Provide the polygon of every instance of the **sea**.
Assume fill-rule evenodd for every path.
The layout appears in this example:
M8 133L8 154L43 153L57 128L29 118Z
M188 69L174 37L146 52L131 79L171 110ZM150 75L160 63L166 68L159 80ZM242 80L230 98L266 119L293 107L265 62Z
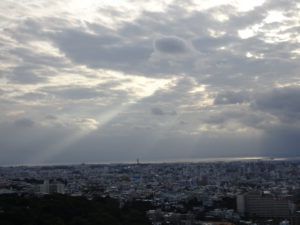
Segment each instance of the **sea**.
M242 162L251 161L299 161L300 157L257 157L253 156L255 157L222 157L200 158L183 158L156 160L144 160L140 159L131 161L114 161L92 162L70 162L62 163L64 162L54 163L48 163L22 164L18 164L0 165L0 167L8 167L31 166L52 166L85 165L102 165L100 164L106 165L139 164L151 164L174 163L202 163L225 162L231 162L244 161Z

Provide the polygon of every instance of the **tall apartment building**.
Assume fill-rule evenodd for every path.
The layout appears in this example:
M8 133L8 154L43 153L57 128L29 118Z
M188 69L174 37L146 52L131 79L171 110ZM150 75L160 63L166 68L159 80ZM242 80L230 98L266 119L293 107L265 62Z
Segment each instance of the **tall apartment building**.
M290 196L286 196L274 195L269 193L257 192L250 193L246 193L242 195L237 196L237 209L240 214L250 217L274 218L283 218L283 219L292 217L290 216L295 213L295 205L292 200Z
M40 185L39 186L39 192L46 194L58 193L63 194L65 193L65 185L62 183L56 181L52 182L49 182L49 180L44 180L44 183Z
M291 217L290 220L291 221L291 225L299 225L300 223L300 211L295 212Z

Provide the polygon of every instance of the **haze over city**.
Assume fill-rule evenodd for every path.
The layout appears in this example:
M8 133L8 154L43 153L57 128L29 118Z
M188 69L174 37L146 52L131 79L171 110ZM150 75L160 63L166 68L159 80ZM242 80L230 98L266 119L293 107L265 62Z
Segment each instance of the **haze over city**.
M133 161L138 157L140 161L173 160L187 158L228 157L289 157L300 156L300 62L300 38L299 34L300 20L300 3L295 0L226 0L198 1L194 0L180 1L176 0L148 1L116 0L112 1L80 0L30 0L24 1L2 0L0 4L0 62L0 109L0 165L19 164L103 162L118 162Z

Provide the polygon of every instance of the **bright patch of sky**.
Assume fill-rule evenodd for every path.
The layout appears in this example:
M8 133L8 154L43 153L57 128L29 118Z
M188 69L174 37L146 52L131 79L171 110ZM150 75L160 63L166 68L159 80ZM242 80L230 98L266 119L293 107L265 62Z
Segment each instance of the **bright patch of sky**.
M192 1L193 5L190 9L205 10L215 7L225 5L230 5L234 7L236 7L237 10L241 12L244 12L252 10L256 7L261 5L266 1L264 0L254 0L250 1L246 0L218 0L204 1L200 1L194 0Z

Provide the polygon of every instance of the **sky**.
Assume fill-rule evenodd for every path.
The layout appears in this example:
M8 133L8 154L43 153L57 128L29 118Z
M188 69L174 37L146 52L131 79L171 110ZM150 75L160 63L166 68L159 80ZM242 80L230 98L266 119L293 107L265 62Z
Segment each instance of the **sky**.
M150 0L144 1L130 0L99 1L95 0L1 0L0 8L0 165L54 163L108 162L145 161L216 157L250 157L254 156L285 157L300 156L300 3L295 0L184 0Z

